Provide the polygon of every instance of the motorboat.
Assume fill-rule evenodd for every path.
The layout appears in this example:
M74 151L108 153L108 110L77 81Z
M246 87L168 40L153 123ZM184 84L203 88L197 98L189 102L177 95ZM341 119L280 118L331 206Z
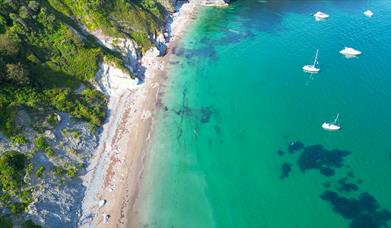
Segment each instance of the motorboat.
M305 72L312 73L317 73L321 70L318 68L317 69L318 62L317 57L318 59L318 50L317 48L316 53L313 64L311 65L306 65L302 67L304 68L302 68Z
M347 56L356 56L362 54L362 52L355 49L348 47L346 47L340 51L341 54Z
M327 19L329 16L329 15L319 11L317 12L314 14L313 13L314 18L318 21Z
M372 17L373 16L373 12L370 10L366 10L365 12L364 10L364 15L368 17Z

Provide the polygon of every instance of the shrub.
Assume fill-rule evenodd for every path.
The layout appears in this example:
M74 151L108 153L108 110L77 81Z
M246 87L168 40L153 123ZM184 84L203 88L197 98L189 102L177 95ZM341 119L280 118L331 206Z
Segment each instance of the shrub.
M8 151L0 155L0 175L1 187L2 191L9 191L14 192L20 190L23 184L23 177L25 176L26 160L27 160L25 155L16 151Z
M28 140L24 137L20 135L15 135L17 136L11 136L10 138L11 142L15 145L19 145L28 143Z
M7 218L4 216L0 215L0 221L1 227L6 228L12 228L13 226L13 225L12 221L8 218Z
M26 221L22 224L22 228L40 228L42 227L36 224L31 220L28 220Z
M44 137L43 136L39 136L41 137L36 138L33 143L37 148L43 151L48 147L48 145Z
M52 148L48 147L46 148L45 148L44 152L49 158L54 156L55 154L55 152Z
M41 178L42 175L45 170L45 167L41 166L36 170L35 175L37 178Z

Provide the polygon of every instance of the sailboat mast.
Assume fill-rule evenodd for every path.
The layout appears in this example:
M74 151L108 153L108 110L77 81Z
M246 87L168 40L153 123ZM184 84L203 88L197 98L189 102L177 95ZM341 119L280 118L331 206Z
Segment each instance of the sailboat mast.
M316 53L313 65L315 67L317 62L318 54L318 50L317 48Z
M333 123L336 124L339 117L339 112L336 117L336 118Z

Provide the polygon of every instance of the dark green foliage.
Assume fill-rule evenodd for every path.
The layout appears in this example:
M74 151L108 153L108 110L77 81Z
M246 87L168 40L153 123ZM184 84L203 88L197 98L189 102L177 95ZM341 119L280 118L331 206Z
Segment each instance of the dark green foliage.
M153 44L151 42L147 34L153 34L162 29L164 16L164 9L157 0L125 1L112 0L102 1L68 0L48 0L51 6L63 14L69 16L76 17L91 30L98 29L102 30L105 34L118 37L130 36L136 40L143 50L145 50Z
M37 149L42 151L43 152L49 157L53 157L55 155L55 151L51 148L50 147L48 143L46 142L45 138L41 136L41 137L36 138L33 143Z
M0 8L0 129L7 137L16 136L19 132L14 119L19 108L28 108L50 113L54 109L61 111L68 112L75 117L89 122L93 125L98 126L103 122L106 101L101 94L94 96L100 99L93 103L88 103L83 95L75 94L74 90L79 87L81 82L88 84L87 80L94 77L99 68L98 64L106 55L110 55L119 65L123 65L117 54L111 52L104 48L99 47L93 39L82 37L67 25L73 21L70 19L60 14L45 1L36 1L21 0L17 1L1 1ZM55 98L50 96L54 94L59 95ZM74 21L71 26L78 26ZM67 21L66 25L62 20ZM79 31L79 27L74 28Z
M22 225L22 228L41 228L41 226L37 225L31 220L29 220L25 221Z
M18 135L14 136L13 136L10 138L12 143L16 145L26 144L28 141L25 137Z
M36 170L35 175L37 178L40 178L45 170L45 167L41 166Z
M41 136L34 140L33 144L39 149L41 150L45 150L48 146L49 148L49 146L46 142L45 138Z
M14 151L9 151L3 153L0 157L0 176L1 182L0 189L3 191L10 191L14 192L19 191L23 184L23 178L25 174L26 158L24 154Z
M31 203L31 191L25 188L26 184L23 179L26 174L27 159L25 155L21 153L14 151L7 151L0 155L0 206L10 209L12 213L17 214L23 212L27 206Z
M54 166L53 171L56 176L62 176L66 174L66 170L62 167L58 166Z
M8 218L7 218L4 216L0 216L0 226L3 228L12 228L13 226L12 221Z

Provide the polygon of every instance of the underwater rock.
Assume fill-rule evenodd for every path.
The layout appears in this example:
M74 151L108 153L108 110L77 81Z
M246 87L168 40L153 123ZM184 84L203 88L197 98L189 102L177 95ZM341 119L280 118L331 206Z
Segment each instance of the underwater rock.
M290 173L292 169L291 167L292 165L288 163L283 163L281 167L282 171L281 179L282 177L282 179L285 178L289 177L289 173Z
M293 142L289 145L288 150L289 153L294 153L302 149L303 149L304 145L302 142L298 141L294 142Z
M202 108L201 111L201 123L205 123L209 122L209 120L212 114L211 108Z
M351 219L352 221L349 227L351 228L368 227L387 227L387 223L391 218L391 213L387 210L379 210L379 206L377 200L373 196L366 192L361 194L358 199L348 198L340 196L335 192L329 191L325 191L320 197L324 200L330 202L333 206L334 211L342 216L347 219Z
M347 173L347 177L352 178L356 177L355 176L352 171L350 171Z
M277 154L281 156L285 154L284 153L282 150L278 150L277 153Z
M352 183L346 183L341 186L341 191L348 192L357 191L359 190L358 186Z
M343 166L343 158L350 154L350 152L341 150L330 150L332 151L327 150L321 145L314 145L310 146L304 147L303 152L301 153L297 163L302 172L312 169L319 169L320 173L326 176L330 176L334 175L334 168L339 168Z
M334 169L332 169L327 167L323 167L320 169L320 173L324 175L325 176L333 176L335 173Z

